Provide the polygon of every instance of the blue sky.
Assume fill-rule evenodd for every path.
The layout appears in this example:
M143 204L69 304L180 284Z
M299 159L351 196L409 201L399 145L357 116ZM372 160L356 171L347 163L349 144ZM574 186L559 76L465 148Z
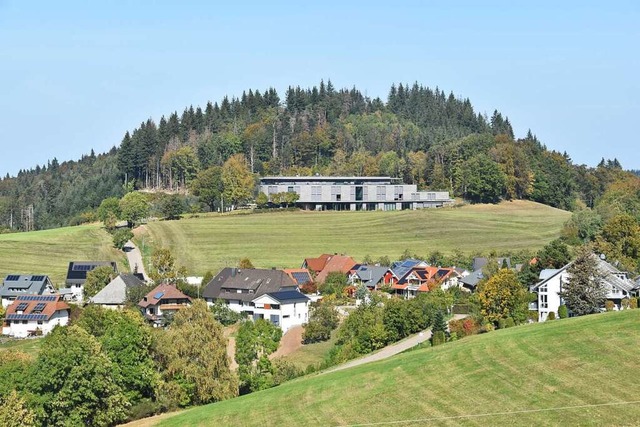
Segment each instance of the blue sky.
M538 1L431 1L363 2L329 1L310 3L298 1L236 2L232 5L216 5L211 2L25 2L0 0L0 175L13 174L56 157L59 161L76 159L93 148L99 153L119 144L125 132L150 117L157 120L164 114L221 99L224 95L240 96L243 90L276 87L282 98L287 85L309 86L330 78L336 87L357 87L368 95L385 99L392 82L420 83L470 98L477 111L489 114L496 108L509 117L517 136L523 136L529 127L550 150L567 151L575 162L595 166L601 157L620 159L624 167L640 169L637 124L640 119L640 2Z

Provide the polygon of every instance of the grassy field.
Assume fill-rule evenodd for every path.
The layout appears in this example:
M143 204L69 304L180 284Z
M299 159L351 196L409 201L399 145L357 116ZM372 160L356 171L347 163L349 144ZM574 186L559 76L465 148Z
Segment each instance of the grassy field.
M112 240L110 235L100 226L96 224L70 227L24 233L0 234L0 277L4 278L8 274L44 274L49 275L56 286L63 284L65 279L69 261L78 260L100 260L117 261L120 269L124 268L125 257L123 253L112 248Z
M494 250L501 252L540 248L558 236L563 224L571 215L567 212L528 201L516 201L493 205L473 205L456 208L390 212L279 212L248 215L218 215L169 221L152 222L145 226L145 246L170 247L180 265L184 265L190 273L203 275L208 269L215 273L225 266L234 266L242 257L248 257L256 267L298 267L305 257L317 256L322 253L346 253L359 260L368 254L375 259L381 256L396 258L407 249L424 256L434 251L451 252L457 249L469 254Z
M283 359L295 364L299 369L305 369L310 365L317 365L324 361L326 357L334 345L337 339L337 330L334 330L330 339L327 341L304 345L289 355L281 357Z
M638 377L640 334L640 310L629 310L517 327L468 338L441 346L408 352L386 360L332 373L304 377L271 389L211 405L191 409L159 421L158 426L254 426L375 425L477 425L637 425L640 415L640 381Z
M0 352L13 350L20 351L33 356L34 357L38 354L42 341L41 337L36 339L9 339L0 341Z

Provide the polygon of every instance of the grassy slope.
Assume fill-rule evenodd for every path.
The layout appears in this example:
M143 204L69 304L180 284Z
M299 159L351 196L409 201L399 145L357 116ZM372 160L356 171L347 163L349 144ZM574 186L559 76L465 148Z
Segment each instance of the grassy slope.
M0 277L4 278L7 274L15 273L22 274L48 274L56 286L63 285L69 261L76 260L104 260L117 261L120 269L124 268L125 257L123 253L112 248L112 241L110 235L97 224L69 227L25 233L0 234Z
M203 274L208 270L215 272L227 265L235 265L240 258L249 257L256 267L294 267L300 265L304 257L316 256L322 253L346 253L360 260L367 254L375 258L382 256L397 257L407 248L422 256L434 251L449 252L459 249L467 253L527 249L538 249L558 235L563 223L569 218L570 213L531 202L516 201L493 205L479 205L456 208L392 212L280 212L250 215L230 215L183 219L179 221L161 221L148 224L146 243L156 246L171 247L180 265L184 265L193 274Z
M633 425L640 419L640 404L631 404L555 410L452 419L426 420L433 418L566 407L640 400L640 382L638 378L640 335L640 309L523 326L472 337L438 347L411 351L386 360L334 373L301 378L272 389L219 403L189 410L160 422L159 426L208 425L262 426L267 425L346 425L403 420L416 420L402 425L579 425Z

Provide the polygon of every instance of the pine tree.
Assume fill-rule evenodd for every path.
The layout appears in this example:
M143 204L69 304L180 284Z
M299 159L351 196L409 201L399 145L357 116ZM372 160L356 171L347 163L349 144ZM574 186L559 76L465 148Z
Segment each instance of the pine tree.
M606 274L601 271L598 266L599 261L591 251L590 246L583 246L578 251L576 260L572 264L567 270L570 275L568 282L563 285L563 289L559 294L567 307L571 313L577 316L598 313L606 300L607 291L603 284Z

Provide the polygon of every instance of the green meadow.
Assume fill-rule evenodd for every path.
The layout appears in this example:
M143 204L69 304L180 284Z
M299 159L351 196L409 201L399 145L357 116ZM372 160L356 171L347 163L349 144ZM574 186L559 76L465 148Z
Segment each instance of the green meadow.
M327 212L291 211L254 214L218 215L204 215L197 218L185 218L175 221L158 221L147 224L143 231L145 247L167 247L171 249L179 264L185 266L191 274L203 274L209 270L215 273L225 266L233 266L242 258L248 257L256 267L298 267L305 257L313 257L323 253L345 253L360 261L366 254L375 259L385 255L394 260L407 249L424 257L435 250L448 254L458 249L466 254L515 251L526 249L537 250L558 236L563 224L570 218L570 213L529 201L515 201L492 205L470 205L452 208L389 212ZM137 243L141 245L143 240L138 236Z
M98 224L82 225L83 226L68 227L23 233L0 234L0 277L4 278L9 274L48 274L56 286L63 284L65 279L69 261L96 260L117 261L120 269L125 268L125 257L123 253L113 248L111 236Z
M516 327L474 336L433 348L425 348L407 352L385 360L331 373L310 375L267 390L186 411L156 420L158 426L330 426L385 425L419 426L428 425L474 425L544 426L567 425L595 426L606 425L636 425L640 419L640 382L638 378L640 335L640 310L628 310ZM153 419L144 420L148 426Z

